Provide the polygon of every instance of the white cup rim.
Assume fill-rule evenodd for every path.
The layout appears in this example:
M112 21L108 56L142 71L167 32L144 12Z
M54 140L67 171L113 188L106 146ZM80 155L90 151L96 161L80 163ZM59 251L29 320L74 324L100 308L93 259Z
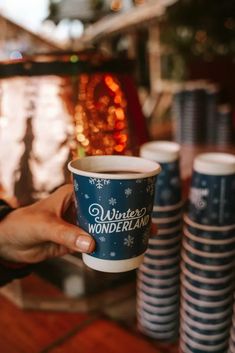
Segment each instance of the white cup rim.
M189 301L191 303L198 306L205 308L217 308L219 304L221 306L228 304L230 300L230 298L227 298L220 302L216 301L217 302L211 302L197 299L193 297L186 292L184 288L182 289L181 290L181 295L184 299Z
M166 304L170 306L171 304L176 302L179 297L179 295L177 294L168 298L158 298L151 296L148 295L140 291L137 291L137 293L138 299L142 300L148 303L148 304L157 305L162 305Z
M164 316L146 312L146 311L137 305L137 313L142 317L145 319L150 321L154 323L156 319L157 323L156 321L157 324L160 323L168 322L174 319L179 315L177 311L173 311L173 312L169 314L169 313L165 315Z
M179 158L180 150L180 145L177 143L169 141L161 140L163 141L151 141L144 144L140 147L140 156L149 159L156 161L159 163L163 163L172 162L178 159Z
M201 173L211 175L227 175L235 173L235 156L231 154L227 153L216 153L212 152L214 153L204 153L200 154L195 158L193 167L195 171Z
M103 155L97 156L89 156L81 158L76 159L68 163L68 168L73 174L89 177L107 179L139 179L146 178L158 175L160 173L161 169L160 165L153 161L139 157L127 156ZM105 170L112 172L119 171L123 171L123 173L118 174L104 173ZM128 171L133 171L133 173L128 173Z
M150 309L152 314L167 314L177 310L179 306L178 304L168 305L170 306L157 307L150 303L148 303L144 301L137 298L137 306L148 312Z
M194 320L190 317L187 314L184 308L180 308L180 315L183 320L186 321L189 325L197 327L199 329L211 331L216 330L218 330L225 327L227 325L231 326L230 325L230 319L225 320L218 324L212 324L202 323Z
M211 245L216 245L214 246L221 245L226 245L235 242L235 240L233 237L226 239L215 239L205 238L201 236L197 236L193 234L184 226L183 229L183 235L189 239L202 244Z
M179 283L179 275L177 274L176 276L169 279L163 279L153 278L149 278L149 277L144 274L146 273L144 273L139 270L138 271L138 275L137 273L138 278L146 283L160 284L159 285L159 286L167 284L174 284L178 281Z
M181 329L182 330L186 332L191 335L192 335L197 339L202 340L206 340L211 339L209 340L214 340L223 338L229 334L229 329L226 330L228 331L225 331L219 334L209 335L199 333L196 331L194 331L188 326L186 322L185 323L183 317L180 325Z
M230 225L226 226L213 226L205 225L197 223L190 219L188 215L186 214L184 214L183 217L184 222L188 225L198 229L206 231L219 232L226 231L235 230L235 224Z
M231 311L230 307L223 312L215 313L206 313L200 312L193 308L188 305L185 300L182 300L181 303L182 308L187 311L192 315L193 315L198 318L202 318L207 320L214 320L226 318L227 316Z
M170 330L172 331L161 332L153 330L150 329L145 327L139 322L137 324L138 329L144 334L152 338L154 338L158 340L165 339L169 339L177 336L176 329Z
M195 292L198 294L211 297L223 295L227 294L227 292L232 292L233 285L232 284L226 288L225 289L221 289L215 290L211 289L199 288L194 286L186 280L186 279L183 273L181 273L180 277L181 283L183 286L185 288L193 292Z
M181 265L181 273L183 273L185 275L190 276L190 278L203 284L222 284L229 280L233 277L233 274L219 278L209 278L198 275L193 273L186 268L184 262L181 262L180 267Z
M214 352L215 350L219 350L224 348L226 346L227 342L223 342L219 344L211 345L205 345L198 343L194 341L190 338L184 334L185 333L181 331L181 340L186 343L190 345L190 347L201 350L204 350L208 352Z
M225 271L230 269L231 267L232 269L232 264L229 263L229 264L219 266L203 264L198 262L196 262L190 259L184 251L185 250L182 250L181 255L183 260L188 264L201 270L212 271L214 272L219 271Z
M156 206L156 205L153 207L153 211L158 212L163 212L174 211L178 209L179 209L179 212L181 212L181 209L185 202L184 200L183 200L178 203L173 205L165 206Z
M189 244L187 242L184 237L182 243L183 248L195 255L199 256L203 258L216 259L221 259L234 256L235 254L235 250L224 252L208 252L196 249Z

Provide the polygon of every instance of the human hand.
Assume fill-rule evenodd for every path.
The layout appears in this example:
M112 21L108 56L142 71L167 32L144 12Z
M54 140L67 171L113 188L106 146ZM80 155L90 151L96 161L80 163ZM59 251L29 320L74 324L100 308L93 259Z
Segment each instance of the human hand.
M68 209L72 202L73 194L73 189L72 185L64 185L47 198L39 201L29 206L16 209L7 215L0 223L0 256L3 260L24 263L36 263L52 257L61 256L73 252L92 252L95 246L95 242L93 238L83 230L77 226L66 222L62 217Z

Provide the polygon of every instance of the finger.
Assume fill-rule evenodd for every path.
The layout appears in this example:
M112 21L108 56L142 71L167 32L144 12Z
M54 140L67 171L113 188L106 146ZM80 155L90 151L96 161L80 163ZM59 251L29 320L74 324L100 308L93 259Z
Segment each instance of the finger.
M71 203L73 199L73 188L72 184L66 184L58 189L47 198L43 200L39 201L38 206L42 209L50 209L50 211L54 213L58 216L60 216L67 210Z
M68 223L59 219L50 224L49 233L45 234L46 239L51 241L57 244L59 244L74 251L84 252L89 253L95 250L95 242L93 238L86 232L77 226Z

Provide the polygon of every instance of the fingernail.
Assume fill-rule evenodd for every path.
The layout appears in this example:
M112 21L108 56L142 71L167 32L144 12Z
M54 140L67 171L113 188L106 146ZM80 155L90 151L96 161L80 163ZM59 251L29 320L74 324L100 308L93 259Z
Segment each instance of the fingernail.
M82 236L79 236L76 241L76 247L82 252L90 252L93 247L93 239L89 236L85 236L86 235Z

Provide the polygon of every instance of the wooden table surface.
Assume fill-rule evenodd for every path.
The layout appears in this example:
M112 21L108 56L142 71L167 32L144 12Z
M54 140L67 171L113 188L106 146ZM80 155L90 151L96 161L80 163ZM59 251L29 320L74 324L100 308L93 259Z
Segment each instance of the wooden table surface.
M0 295L0 306L1 310L0 323L0 352L3 353L162 353L176 353L177 350L176 345L159 345L153 340L146 337L136 330L124 327L112 320L106 318L101 314L87 314L73 313L33 311L20 309L7 299Z

